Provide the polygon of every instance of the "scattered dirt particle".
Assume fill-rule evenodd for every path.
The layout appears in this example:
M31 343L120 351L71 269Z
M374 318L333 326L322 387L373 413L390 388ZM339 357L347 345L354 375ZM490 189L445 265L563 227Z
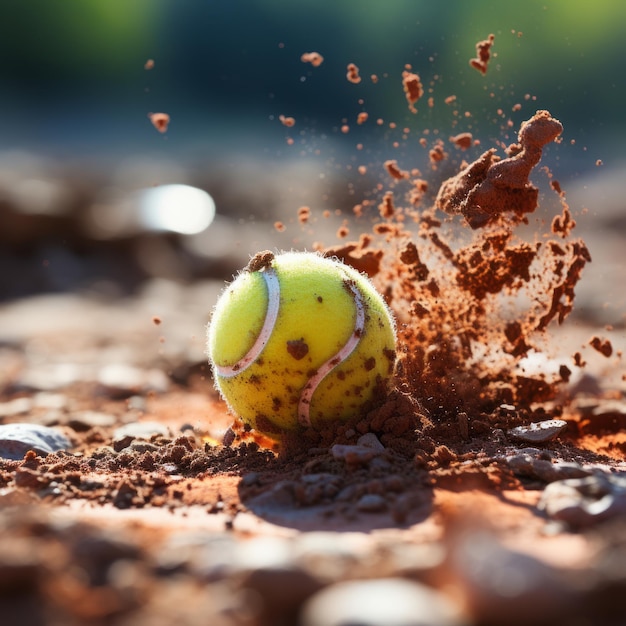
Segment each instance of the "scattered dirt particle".
M349 63L347 67L347 72L346 76L348 81L354 84L357 84L361 82L361 78L359 74L359 68L353 63Z
M311 212L310 207L306 206L303 206L298 209L298 218L299 222L303 224L308 222L310 218Z
M384 252L381 250L365 250L365 245L362 239L356 243L349 243L339 247L329 247L324 249L324 255L330 257L335 257L357 270L371 277L378 275L380 271L380 265Z
M491 55L491 48L495 40L495 36L491 33L487 39L480 41L476 43L476 57L469 61L470 66L482 73L484 75L487 73L488 65Z
M393 201L393 193L389 191L384 194L383 199L379 206L379 210L381 217L385 219L389 219L393 217L395 213L395 209Z
M418 178L413 181L413 186L409 194L409 199L411 203L416 206L420 205L425 193L428 191L428 183L425 179Z
M315 67L319 67L323 63L324 57L320 53L316 52L306 52L301 55L301 61L304 63L309 63Z
M422 281L426 280L429 274L428 267L421 261L418 249L414 242L408 241L400 253L400 258L401 262L410 267L417 281Z
M296 120L295 122L295 118L287 116L281 114L280 116L279 114L279 120L283 125L287 127L291 127L295 126Z
M166 113L149 113L148 116L151 122L156 129L161 133L167 132L170 121L170 116Z
M409 172L402 170L398 167L397 160L387 160L384 164L385 168L389 174L393 179L398 180L408 179L410 176Z
M597 336L594 336L588 343L597 351L607 358L611 356L613 352L613 348L611 343L608 339L604 339Z
M452 461L456 460L457 456L450 448L445 445L439 445L435 450L433 454L433 458L439 465L444 466L449 465Z
M446 159L448 155L444 149L444 145L442 140L437 140L430 150L429 153L429 158L433 167L436 167L438 163Z
M551 180L550 184L554 191L562 197L564 193L558 180Z
M473 142L473 138L472 134L468 132L464 132L451 137L450 136L450 141L457 147L462 150L466 150L470 148Z
M568 236L577 223L572 219L571 214L567 206L564 206L561 214L554 217L552 222L551 229L554 234L558 234L564 238Z

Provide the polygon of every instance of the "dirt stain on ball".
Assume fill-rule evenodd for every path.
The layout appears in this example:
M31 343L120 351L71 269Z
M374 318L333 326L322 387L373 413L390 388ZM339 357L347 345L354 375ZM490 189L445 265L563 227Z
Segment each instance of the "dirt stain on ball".
M295 340L290 340L286 342L286 347L287 351L294 359L299 360L303 358L307 355L309 351L309 346L302 338Z

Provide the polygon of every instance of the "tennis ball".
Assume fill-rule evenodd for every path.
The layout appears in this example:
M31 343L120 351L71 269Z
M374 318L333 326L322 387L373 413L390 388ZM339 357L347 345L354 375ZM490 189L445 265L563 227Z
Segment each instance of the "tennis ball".
M269 251L256 255L219 298L208 327L208 353L216 385L232 411L251 427L271 437L278 438L282 432L309 427L318 428L331 421L348 419L373 397L376 389L390 377L395 363L395 325L386 304L366 277L347 265L314 253L294 252L275 255Z

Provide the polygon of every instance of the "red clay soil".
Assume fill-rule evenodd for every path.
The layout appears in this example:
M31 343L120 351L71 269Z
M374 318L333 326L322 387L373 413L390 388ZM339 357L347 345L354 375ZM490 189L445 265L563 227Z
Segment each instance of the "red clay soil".
M623 523L626 440L620 337L604 329L585 326L569 337L561 326L572 309L576 285L590 256L583 241L572 237L574 226L565 203L556 228L528 243L515 230L536 207L537 191L528 178L544 147L560 135L561 124L542 110L520 128L519 143L500 161L491 149L441 186L438 207L464 216L472 228L458 233L432 208L422 208L390 189L373 229L354 242L324 250L372 276L398 320L399 350L394 377L367 409L348 422L291 433L278 445L238 423L215 393L201 349L208 308L187 306L194 288L185 288L158 312L144 299L99 304L73 296L7 305L2 314L0 409L2 423L26 422L60 428L73 444L67 451L0 462L0 624L60 624L336 624L322 604L324 592L348 593L342 582L378 579L411 581L413 593L428 593L440 616L431 623L472 624L623 623L626 542ZM598 375L610 361L613 380ZM202 286L216 295L220 285ZM581 349L580 332L590 348ZM557 507L567 495L569 507Z

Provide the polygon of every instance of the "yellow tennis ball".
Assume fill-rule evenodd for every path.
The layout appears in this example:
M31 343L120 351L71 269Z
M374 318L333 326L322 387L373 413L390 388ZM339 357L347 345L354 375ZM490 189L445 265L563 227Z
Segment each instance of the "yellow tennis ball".
M294 252L275 255L269 251L256 255L218 299L208 329L208 352L216 385L232 411L241 417L246 424L267 435L279 437L281 432L306 427L318 428L330 421L349 419L373 397L375 390L391 376L395 360L395 325L386 304L366 277L343 263L312 253Z

